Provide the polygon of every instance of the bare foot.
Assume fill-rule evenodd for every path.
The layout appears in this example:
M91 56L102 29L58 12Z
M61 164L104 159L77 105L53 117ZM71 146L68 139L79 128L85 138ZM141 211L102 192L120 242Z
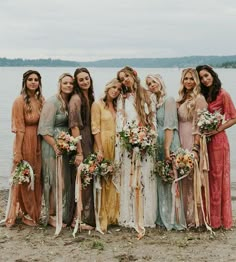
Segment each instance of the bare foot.
M22 221L25 225L32 226L37 226L37 223L35 221L28 217L24 216L22 217Z
M94 230L94 227L91 226L84 223L81 223L80 225L80 229L83 230L83 229L86 230Z

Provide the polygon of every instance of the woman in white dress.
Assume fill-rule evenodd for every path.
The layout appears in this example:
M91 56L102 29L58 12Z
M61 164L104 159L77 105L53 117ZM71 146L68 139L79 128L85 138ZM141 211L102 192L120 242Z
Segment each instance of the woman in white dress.
M147 153L143 153L136 148L132 148L132 150L127 150L122 144L122 140L119 134L129 122L155 130L155 109L150 98L150 92L143 88L140 84L140 80L137 75L138 72L127 66L117 72L117 79L122 83L123 94L118 98L117 105L117 138L116 145L115 160L118 166L116 174L112 179L120 193L120 208L119 225L135 229L138 233L138 237L139 239L145 235L145 227L155 227L157 207L156 190L156 178L153 172L153 162L154 156ZM153 144L155 144L156 139L153 139Z

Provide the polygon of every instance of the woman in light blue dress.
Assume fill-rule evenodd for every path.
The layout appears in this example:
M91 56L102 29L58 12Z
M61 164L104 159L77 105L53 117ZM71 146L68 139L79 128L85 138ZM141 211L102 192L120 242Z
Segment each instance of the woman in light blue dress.
M162 161L167 160L171 161L171 152L175 152L180 146L180 143L178 133L178 125L176 104L174 98L166 96L166 90L164 82L161 76L157 74L149 74L146 78L146 83L148 88L153 94L153 99L156 100L156 107L157 135L158 133L157 142L158 146L157 161ZM158 202L157 217L156 224L160 226L164 226L168 230L174 229L178 230L182 230L186 228L185 224L185 220L181 192L181 183L179 182L169 183L162 180L161 176L157 175L157 194Z

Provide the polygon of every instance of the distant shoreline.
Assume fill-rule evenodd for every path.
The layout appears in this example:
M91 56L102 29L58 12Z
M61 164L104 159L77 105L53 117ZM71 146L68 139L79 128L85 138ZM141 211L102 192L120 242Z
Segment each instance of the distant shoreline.
M106 59L94 61L72 61L57 59L53 59L49 58L45 59L31 59L17 58L13 59L5 58L0 58L0 67L102 67L100 68L109 67L122 67L126 65L138 68L177 68L194 67L200 64L209 64L214 67L219 68L236 68L236 55L232 55L228 56L188 56L184 57L162 58L122 58Z

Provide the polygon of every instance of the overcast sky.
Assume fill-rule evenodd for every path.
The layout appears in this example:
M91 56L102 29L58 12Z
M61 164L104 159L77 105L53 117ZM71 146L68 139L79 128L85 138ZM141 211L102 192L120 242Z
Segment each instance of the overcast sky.
M91 61L114 58L140 58L147 57L151 58L176 57L198 55L236 55L236 0L113 0L0 0L0 57L15 58L48 58L78 61Z

